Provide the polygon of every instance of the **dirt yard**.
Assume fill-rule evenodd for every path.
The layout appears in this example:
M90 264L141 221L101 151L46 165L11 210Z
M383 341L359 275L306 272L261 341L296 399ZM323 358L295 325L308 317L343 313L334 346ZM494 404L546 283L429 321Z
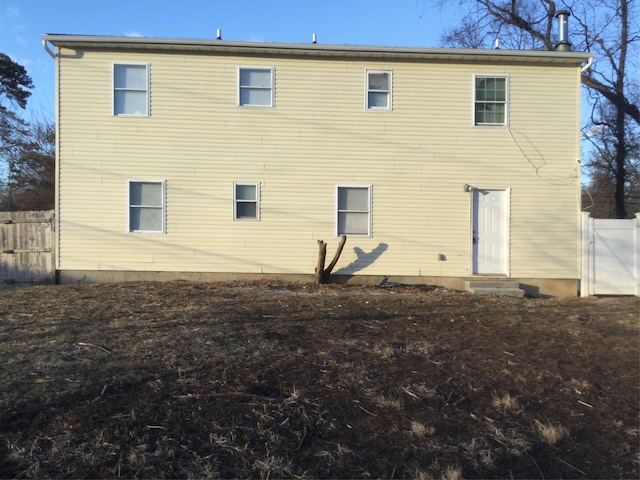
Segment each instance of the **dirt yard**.
M640 331L638 298L528 299L484 297L432 287L387 287L325 286L267 283L201 283L174 282L30 287L0 292L0 477L17 478L446 478L639 478Z

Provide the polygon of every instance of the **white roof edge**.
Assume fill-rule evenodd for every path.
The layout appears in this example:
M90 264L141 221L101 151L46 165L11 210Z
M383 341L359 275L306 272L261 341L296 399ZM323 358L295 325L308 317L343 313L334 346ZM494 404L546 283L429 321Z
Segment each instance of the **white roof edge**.
M277 55L282 54L308 55L389 57L398 59L411 58L458 60L485 59L518 61L525 61L579 64L594 56L590 53L566 51L509 50L495 49L473 49L373 46L316 44L312 43L283 43L232 41L211 39L185 39L123 36L108 36L53 34L42 35L42 40L61 47L108 48L141 48L169 50L204 50L239 53L252 53L259 52Z

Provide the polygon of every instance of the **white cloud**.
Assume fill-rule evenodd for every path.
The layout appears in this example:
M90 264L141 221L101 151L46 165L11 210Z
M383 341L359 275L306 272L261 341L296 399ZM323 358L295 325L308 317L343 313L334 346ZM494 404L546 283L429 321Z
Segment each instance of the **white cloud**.
M28 46L30 42L28 42L25 38L20 35L16 35L15 38L15 43L21 47L26 47Z
M14 59L15 62L21 65L26 69L29 70L33 64L34 63L31 59L24 57L20 58Z
M14 19L22 17L22 12L20 12L20 8L16 5L7 5L5 8L3 13L5 18Z
M590 128L585 132L582 134L584 138L588 138L595 137L601 134L605 131L605 129L604 125L595 125Z
M22 15L20 10L18 6L12 5L7 5L3 10L0 15L0 29L13 32L21 30L24 28L24 23L20 20L22 20Z
M5 13L8 17L9 16L19 17L21 14L19 7L16 5L8 5L5 9Z

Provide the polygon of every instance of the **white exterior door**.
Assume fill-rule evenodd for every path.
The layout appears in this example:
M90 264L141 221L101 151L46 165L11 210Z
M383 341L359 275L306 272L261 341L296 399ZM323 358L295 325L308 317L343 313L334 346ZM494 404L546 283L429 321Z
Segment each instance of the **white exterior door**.
M472 189L472 235L473 239L472 254L472 271L474 275L508 275L508 257L509 247L508 243L509 235L508 213L509 197L508 190L500 189Z

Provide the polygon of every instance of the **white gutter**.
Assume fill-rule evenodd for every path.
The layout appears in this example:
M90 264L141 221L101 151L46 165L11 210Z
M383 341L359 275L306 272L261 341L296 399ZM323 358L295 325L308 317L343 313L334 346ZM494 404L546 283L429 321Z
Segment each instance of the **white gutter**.
M55 183L54 216L54 230L52 234L54 257L54 267L57 273L60 269L60 229L60 204L59 200L60 158L60 133L59 110L59 92L58 88L59 82L59 55L49 47L49 41L46 37L42 37L42 45L45 50L55 61L55 77L56 75L55 90L55 156L54 185Z
M187 51L200 51L236 54L280 55L311 56L376 58L394 60L444 61L465 62L487 61L562 64L580 64L593 55L581 52L575 52L520 50L436 48L371 46L288 43L253 42L199 39L187 39L140 37L125 37L55 34L48 34L41 37L55 46L72 49L94 48L99 49L141 49Z

